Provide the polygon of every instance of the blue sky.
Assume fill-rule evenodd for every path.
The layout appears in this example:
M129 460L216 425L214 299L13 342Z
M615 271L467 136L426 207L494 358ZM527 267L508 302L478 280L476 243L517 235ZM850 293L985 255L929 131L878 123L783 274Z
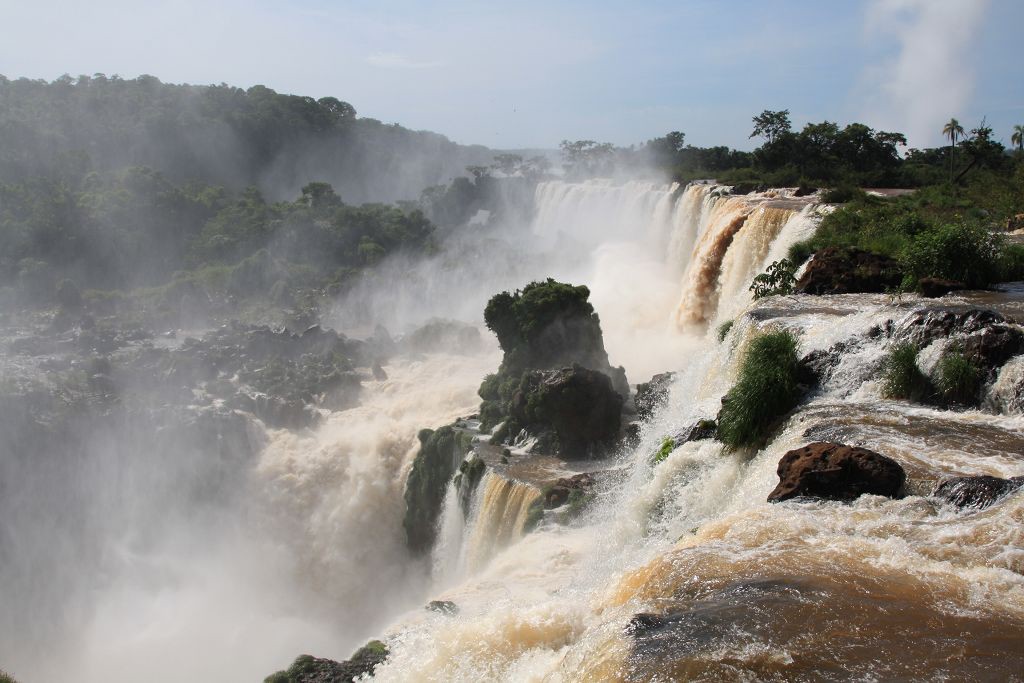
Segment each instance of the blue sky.
M634 144L671 130L684 130L690 143L752 148L750 118L764 109L791 109L793 122L861 120L876 128L906 132L915 146L941 144L940 125L954 115L969 129L984 116L1006 143L1013 123L1024 123L1024 42L1024 0L795 0L787 2L684 0L673 2L469 2L281 0L277 1L125 0L0 2L0 74L52 79L64 73L151 74L169 82L263 84L282 92L337 97L351 102L361 115L443 133L457 141L500 147L552 147L566 137Z

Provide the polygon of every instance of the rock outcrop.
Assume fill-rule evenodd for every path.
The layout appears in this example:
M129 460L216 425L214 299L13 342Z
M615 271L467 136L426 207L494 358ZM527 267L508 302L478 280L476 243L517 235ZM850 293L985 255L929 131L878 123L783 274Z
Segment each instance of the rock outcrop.
M350 659L340 662L301 654L288 669L273 674L264 679L264 683L349 683L373 672L388 656L388 649L382 642L374 640L358 650Z
M424 553L429 551L435 541L437 520L440 514L447 485L470 447L468 435L448 425L435 430L423 429L418 436L421 446L408 477L404 496L406 510L403 522L408 547L415 553Z
M990 506L1006 495L1024 486L1024 476L1020 476L1006 479L985 475L947 478L939 483L932 495L962 509L967 508L981 509Z
M649 420L655 411L667 401L671 382L674 376L672 371L654 375L649 382L638 384L634 400L639 420Z
M895 259L856 248L841 249L833 247L828 247L816 253L795 285L794 291L798 293L818 295L860 293L883 293L899 286L904 277Z
M798 497L848 501L865 494L894 497L898 494L906 479L905 471L896 461L867 449L828 442L816 442L788 452L780 460L778 467L779 485L768 495L768 502L779 502Z
M619 438L623 397L613 389L611 379L605 374L576 364L564 369L526 372L510 404L510 419L539 438L542 450L570 459L577 459L601 456Z

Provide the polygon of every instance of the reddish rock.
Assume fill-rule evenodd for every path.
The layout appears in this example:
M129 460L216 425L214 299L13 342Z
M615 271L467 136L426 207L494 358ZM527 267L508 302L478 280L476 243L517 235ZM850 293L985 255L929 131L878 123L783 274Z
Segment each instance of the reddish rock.
M795 285L794 291L798 293L819 295L857 293L883 293L900 285L902 278L902 273L896 261L888 257L856 248L841 249L833 247L828 247L816 253Z
M552 487L546 491L545 495L544 504L545 508L550 509L559 507L567 502L573 490L580 490L588 493L593 487L594 483L594 477L589 473L582 473L570 477L558 479Z
M904 483L906 476L904 470L896 461L867 449L828 442L815 442L801 448L790 451L783 456L778 465L779 484L768 497L768 502L779 502L798 497L806 497L830 500L852 500L864 494L870 494L895 497Z

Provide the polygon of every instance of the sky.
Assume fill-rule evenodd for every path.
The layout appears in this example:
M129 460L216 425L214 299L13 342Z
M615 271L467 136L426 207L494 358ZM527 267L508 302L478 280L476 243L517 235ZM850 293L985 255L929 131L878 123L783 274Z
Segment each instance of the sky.
M225 83L245 88L259 83L283 92L319 97L330 95L352 103L360 115L444 134L455 141L499 148L554 148L562 139L591 139L623 145L637 144L672 130L684 131L688 143L753 149L751 117L765 109L789 109L796 128L810 121L863 122L877 129L904 132L914 147L942 145L941 126L954 116L969 130L985 118L1006 145L1013 125L1024 122L1024 41L1024 0L728 0L515 2L384 0L343 1L315 0L0 0L0 75L52 80L64 74L153 75L166 82Z

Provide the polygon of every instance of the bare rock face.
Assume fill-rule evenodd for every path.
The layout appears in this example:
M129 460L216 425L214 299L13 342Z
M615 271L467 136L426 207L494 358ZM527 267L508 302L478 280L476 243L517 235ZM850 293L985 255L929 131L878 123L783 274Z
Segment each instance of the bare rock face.
M580 491L587 493L593 489L595 482L592 473L581 473L570 477L560 478L546 491L544 499L544 507L548 509L556 508L568 502L572 491Z
M932 495L944 500L959 508L971 508L980 509L991 506L999 499L1024 485L1024 476L1020 476L1006 479L986 475L949 478L940 482Z
M672 371L654 375L649 382L638 384L635 397L635 403L639 420L649 420L653 415L668 399L670 386L674 376Z
M864 494L870 494L895 497L904 483L906 476L904 470L896 461L867 449L828 442L816 442L786 453L779 462L778 471L780 482L768 497L768 502L779 502L798 497L850 501Z
M897 262L891 258L856 248L840 249L833 247L828 247L816 253L795 286L795 291L799 293L819 295L857 293L883 293L889 289L897 287L902 282L902 273Z

